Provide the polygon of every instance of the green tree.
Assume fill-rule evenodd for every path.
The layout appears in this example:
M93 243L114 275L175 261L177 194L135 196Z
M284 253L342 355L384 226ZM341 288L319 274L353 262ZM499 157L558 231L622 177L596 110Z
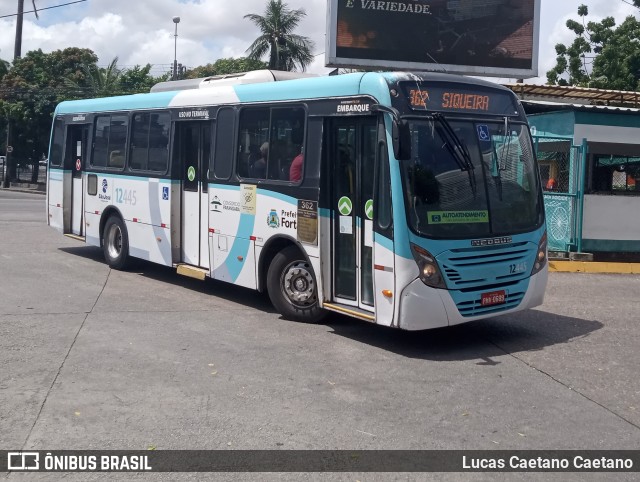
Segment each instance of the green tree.
M120 84L120 89L122 94L132 94L149 92L152 86L164 79L155 78L150 73L152 66L151 64L147 64L143 67L137 65L132 68L124 70L121 75L119 80Z
M634 91L640 89L640 45L637 41L640 36L640 22L633 16L628 17L618 27L613 17L608 17L599 22L587 22L588 7L582 4L578 9L578 15L582 21L568 20L567 27L577 35L571 45L556 44L556 66L547 73L548 84L557 85L571 85L587 87ZM640 0L634 0L634 4L640 8Z
M221 58L212 63L197 67L188 71L186 75L186 78L190 79L229 74L265 69L267 68L267 64L260 60L251 59L246 57L242 57L240 58Z
M269 69L292 71L299 69L304 72L314 59L312 53L314 46L313 41L307 37L301 36L293 33L299 23L306 15L304 9L289 9L288 5L279 0L268 0L264 15L250 14L243 16L255 24L259 29L261 34L251 45L247 50L248 58L260 61L265 55L269 56L268 65Z
M65 84L71 92L81 97L92 98L107 97L117 95L121 93L121 89L120 78L122 74L122 70L117 67L118 57L115 57L106 68L101 68L97 66L95 62L83 64L82 69L84 74L79 81L72 77L65 79Z
M10 63L2 59L0 59L0 81L8 72L10 67Z
M10 70L0 81L0 116L11 119L13 155L15 159L24 164L29 161L35 166L42 154L47 152L53 113L57 104L63 100L70 98L68 90L64 87L66 78L73 78L81 82L85 74L82 66L97 62L97 56L89 49L69 48L45 54L42 50L29 51L24 57L15 60ZM36 182L38 169L34 169L34 182Z
M83 65L82 68L84 75L80 81L70 77L64 81L69 93L82 98L96 98L149 92L152 86L161 81L168 80L167 76L155 77L150 74L152 65L147 63L144 67L137 65L129 69L120 69L117 64L119 57L115 57L106 68L99 68L95 63Z

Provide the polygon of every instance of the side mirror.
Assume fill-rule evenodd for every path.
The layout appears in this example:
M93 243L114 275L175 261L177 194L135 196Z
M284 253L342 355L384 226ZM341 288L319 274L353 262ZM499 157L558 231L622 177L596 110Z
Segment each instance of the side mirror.
M371 108L371 112L382 112L391 114L392 118L392 141L394 154L397 160L409 160L411 157L411 134L408 122L405 120L401 119L398 110L392 107L385 106L378 104L374 104Z
M397 160L411 160L411 134L408 122L404 120L395 121L394 119L392 129L392 138L394 154Z

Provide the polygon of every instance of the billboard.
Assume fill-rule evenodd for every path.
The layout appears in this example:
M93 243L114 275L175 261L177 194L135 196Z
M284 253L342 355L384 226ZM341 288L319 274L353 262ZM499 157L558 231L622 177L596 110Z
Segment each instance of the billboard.
M525 78L537 76L538 49L540 14L540 0L329 0L326 64L332 67L353 67L357 68L423 70L459 73L471 75Z

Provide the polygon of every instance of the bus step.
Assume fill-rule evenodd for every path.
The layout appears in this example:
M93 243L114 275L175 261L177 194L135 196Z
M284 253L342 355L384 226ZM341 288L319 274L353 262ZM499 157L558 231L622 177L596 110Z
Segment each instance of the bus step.
M196 279L203 281L209 273L209 270L194 266L186 264L179 264L177 267L177 273L181 275Z
M67 233L63 235L74 240L85 242L86 241L85 237Z
M324 302L323 307L324 309L355 317L366 321L375 322L375 316L370 312L361 309L357 307L350 306L336 303L330 303Z

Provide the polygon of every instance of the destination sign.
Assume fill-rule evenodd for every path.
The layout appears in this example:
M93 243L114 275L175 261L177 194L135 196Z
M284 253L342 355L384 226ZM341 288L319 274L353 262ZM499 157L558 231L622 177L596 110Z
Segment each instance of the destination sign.
M172 120L176 121L183 120L208 120L213 117L209 109L205 108L193 107L195 108L188 108L176 110L172 110Z
M476 86L406 82L403 87L409 105L412 110L423 110L441 112L451 112L485 114L490 114L504 116L518 116L518 109L514 97L509 93Z

